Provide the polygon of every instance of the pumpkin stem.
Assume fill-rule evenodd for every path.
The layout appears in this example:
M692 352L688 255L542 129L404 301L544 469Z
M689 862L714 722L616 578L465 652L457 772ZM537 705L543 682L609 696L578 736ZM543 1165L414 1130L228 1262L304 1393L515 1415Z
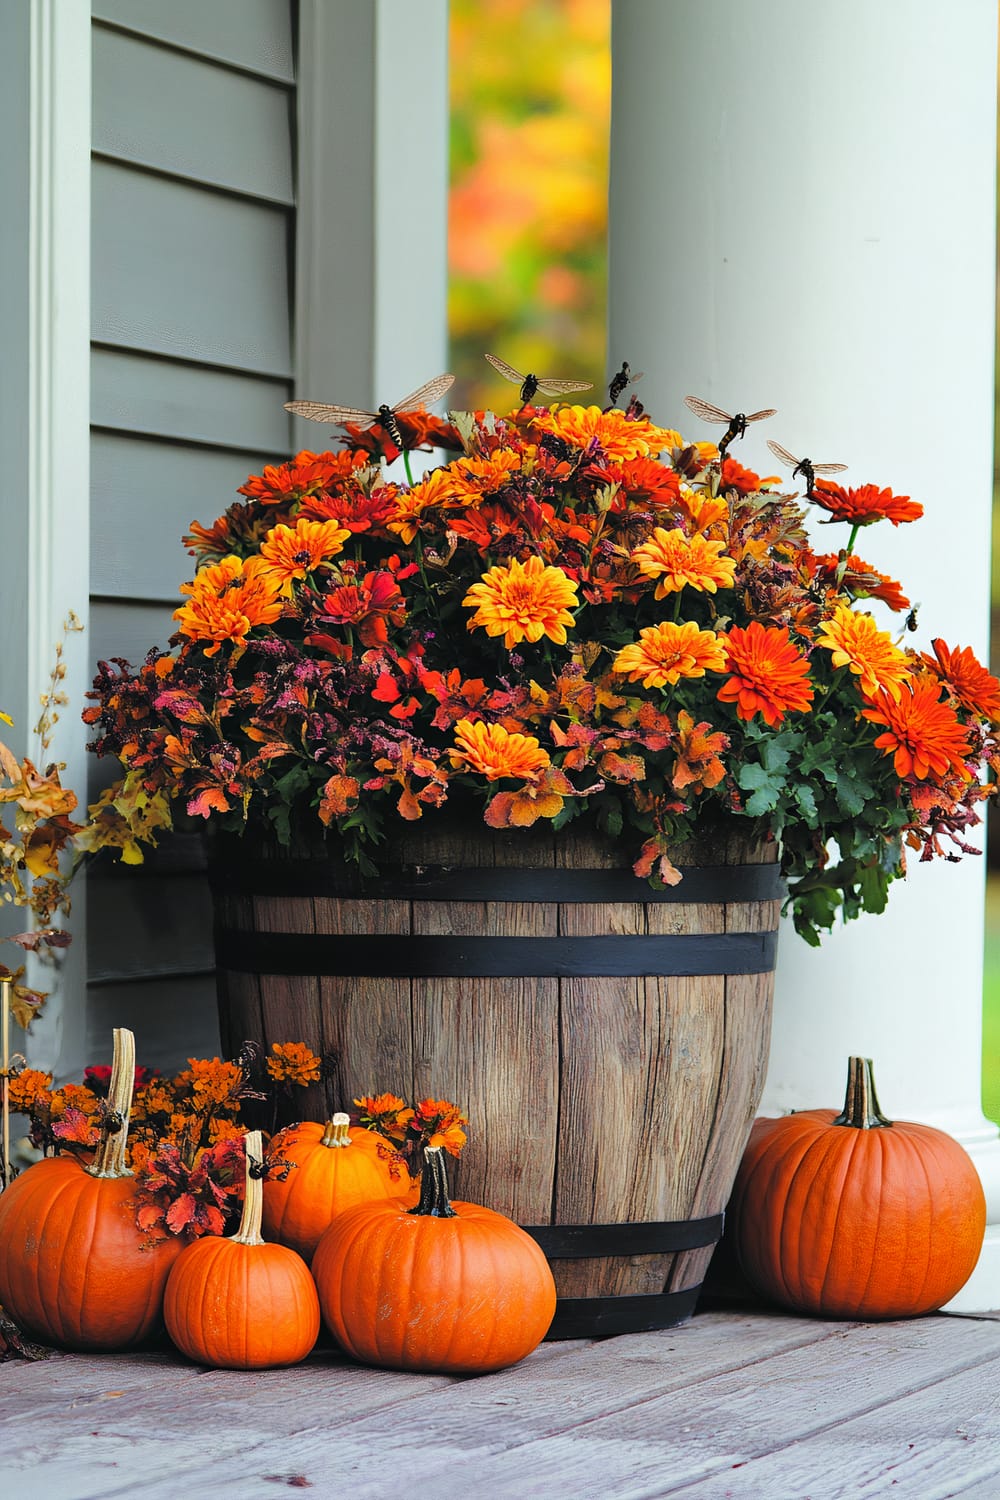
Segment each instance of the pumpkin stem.
M249 1131L245 1137L245 1189L242 1214L238 1231L228 1238L233 1242L253 1246L259 1246L265 1243L261 1231L263 1200L262 1171L263 1155L261 1131Z
M113 1061L106 1111L100 1141L93 1161L86 1169L90 1175L100 1178L120 1178L134 1175L126 1163L126 1151L135 1072L135 1037L129 1029L115 1028L113 1032Z
M333 1115L326 1125L321 1141L322 1146L333 1148L349 1147L352 1143L349 1134L350 1117L347 1113L339 1112Z
M444 1152L441 1147L428 1145L425 1149L419 1203L407 1212L413 1216L458 1217L450 1202Z
M844 1110L832 1123L864 1130L882 1127L891 1127L892 1122L881 1113L875 1089L871 1059L854 1056L849 1058L847 1087Z

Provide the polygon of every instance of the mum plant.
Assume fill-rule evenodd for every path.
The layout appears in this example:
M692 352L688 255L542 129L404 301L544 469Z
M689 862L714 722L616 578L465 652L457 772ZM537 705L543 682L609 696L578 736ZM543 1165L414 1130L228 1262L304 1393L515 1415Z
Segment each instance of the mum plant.
M920 503L871 483L852 489L806 476L805 494L787 493L708 442L691 442L652 421L633 397L627 408L524 405L504 417L478 411L441 422L422 411L399 414L399 432L348 427L340 451L304 452L247 480L238 502L184 539L197 562L168 649L152 649L141 666L102 661L87 719L96 728L95 751L120 757L124 773L93 810L96 842L119 846L131 860L181 817L230 832L255 824L283 843L325 835L367 875L377 870L379 843L399 820L416 821L456 802L499 830L587 818L630 849L637 878L677 883L671 852L708 823L733 821L777 840L797 929L812 943L836 916L881 911L910 849L925 859L971 851L966 830L980 821L984 768L996 765L1000 686L967 648L914 649L872 611L905 617L911 605L899 583L856 553L858 534L877 523L910 524L922 515ZM444 447L448 460L406 484L387 477L382 461L398 451ZM829 551L817 551L806 532L807 513L839 530Z

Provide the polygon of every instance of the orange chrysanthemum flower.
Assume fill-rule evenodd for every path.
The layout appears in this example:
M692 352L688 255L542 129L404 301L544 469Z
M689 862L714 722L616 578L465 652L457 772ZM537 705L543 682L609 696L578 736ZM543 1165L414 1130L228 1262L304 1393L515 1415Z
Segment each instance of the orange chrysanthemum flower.
M813 690L809 680L809 664L793 643L786 628L767 628L755 621L745 628L733 627L725 638L728 664L733 674L716 695L722 701L735 703L738 716L746 721L759 711L771 727L782 722L788 711L807 711L813 699Z
M266 1059L266 1068L270 1077L276 1081L303 1086L320 1081L321 1059L303 1043L274 1043L271 1050L274 1055Z
M502 725L462 719L454 727L459 749L449 752L456 767L476 771L491 781L507 778L528 779L549 765L549 756L536 738L507 730Z
M965 732L951 705L941 699L941 683L931 677L913 680L905 686L898 703L887 693L881 693L870 708L863 709L863 717L887 728L874 740L875 747L892 756L897 774L901 777L913 777L919 780L942 779L954 772L967 781L972 778L963 761L971 751Z
M910 599L903 594L901 585L889 576L878 571L856 554L852 554L847 558L841 585L856 597L879 599L895 612L909 609ZM841 560L838 553L830 553L814 556L813 561L823 582L830 586L834 584Z
M535 429L552 433L573 447L586 451L594 441L609 459L622 461L642 457L653 457L680 444L680 437L675 431L661 428L644 418L635 421L627 420L621 411L613 409L606 412L596 406L565 406L535 413L532 424Z
M894 526L919 519L924 514L922 505L906 496L894 495L890 489L880 489L874 485L865 485L856 489L843 487L829 481L817 480L813 490L813 500L836 519L860 526L868 525L883 519L889 519Z
M679 502L694 531L703 533L708 531L729 515L729 505L722 496L714 496L710 494L683 489L680 494Z
M454 466L463 483L462 487L470 492L483 495L492 493L504 487L513 473L520 472L524 467L525 454L507 449L499 449L484 458L471 457L455 462Z
M923 654L922 659L945 685L951 695L965 708L982 718L994 723L1000 721L1000 681L983 667L970 648L949 648L941 638L932 639L933 657Z
M18 1072L9 1074L8 1085L9 1107L15 1113L29 1113L41 1097L50 1091L53 1080L52 1075L32 1068L23 1068Z
M309 450L303 450L287 463L277 466L266 465L261 476L250 476L245 485L239 488L238 493L258 499L265 504L284 504L326 490L349 479L355 469L367 462L366 456L346 450L335 453L328 451L319 455Z
M638 642L628 645L618 652L613 665L615 671L628 674L629 682L641 681L645 688L658 688L676 684L680 679L704 676L706 670L724 671L727 663L724 645L714 632L702 630L695 622L662 622L640 631Z
M816 637L817 644L831 650L834 667L847 666L851 672L860 678L859 686L866 697L873 697L881 691L887 692L895 701L899 700L902 685L910 679L907 656L894 645L888 632L880 631L870 615L855 613L847 606L841 604L824 624L821 632Z
M205 656L216 655L223 642L242 642L253 627L274 622L283 613L278 584L266 574L266 564L259 558L242 559L231 556L198 572L193 582L181 585L180 593L190 595L190 601L174 612L181 633L195 640L211 642L205 649Z
M279 525L270 530L260 548L260 555L267 566L262 571L278 585L280 596L291 597L293 580L302 579L322 562L338 554L351 535L350 531L340 526L336 520L318 521L300 518L294 526Z
M387 529L398 534L407 546L412 543L422 523L425 513L434 509L451 507L474 498L474 493L455 465L431 471L426 478L409 490L401 490L395 495Z
M710 541L699 535L689 538L680 529L666 530L657 526L649 540L632 553L632 559L644 576L659 579L654 596L658 599L689 586L698 590L716 593L718 587L731 587L736 564L733 558L719 555L724 551L724 542Z
M533 643L545 636L558 645L567 642L566 630L576 623L570 610L578 605L576 585L560 568L546 565L536 556L530 556L523 565L515 557L507 566L496 566L483 576L482 581L471 587L462 602L464 606L476 608L476 613L468 623L468 628L484 627L490 636L503 636L505 646L510 650L524 639Z

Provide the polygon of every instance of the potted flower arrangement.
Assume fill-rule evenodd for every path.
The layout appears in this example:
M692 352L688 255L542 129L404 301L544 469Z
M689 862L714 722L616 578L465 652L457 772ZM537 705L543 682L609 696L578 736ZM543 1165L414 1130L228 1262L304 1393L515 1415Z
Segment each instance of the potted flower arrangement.
M626 407L523 404L507 415L399 413L348 433L338 451L305 452L246 481L240 501L185 539L197 562L168 648L152 650L141 667L102 662L88 717L98 753L119 756L124 774L91 811L101 841L133 858L182 817L213 831L217 912L235 1037L269 1023L317 1045L301 1022L302 973L313 975L316 1026L345 1063L339 1091L353 1097L377 1059L445 1069L429 1087L482 1103L477 1137L491 1142L510 1187L498 1207L529 1224L551 1210L557 1140L576 1142L554 1222L638 1220L665 1228L690 1213L712 1238L757 1101L766 1054L778 869L798 931L811 943L837 918L881 911L910 850L924 859L966 851L997 749L1000 686L967 648L914 649L871 611L908 617L903 587L854 550L862 529L916 522L922 506L883 487L834 485L804 466L804 496L740 466L726 449L655 424L634 397ZM664 1233L649 1239L646 1269L625 1300L688 1292L705 1266L707 1240ZM693 1169L682 1192L661 1159L676 1128L661 1095L682 1095L714 1139L712 1188ZM679 1000L693 984L706 1031L721 1030L710 992L726 1012L716 1053L699 1033L706 1083L669 1071L670 1047L686 1045ZM407 484L387 478L381 460L426 444L448 450L448 460ZM594 1294L594 1281L573 1261L559 1284L569 1302ZM805 529L808 513L839 529L829 551L816 550ZM580 889L602 869L608 882L591 888L604 915L579 918ZM616 1171L608 1173L600 1147L609 1118L616 1122ZM670 1320L667 1309L640 1308L637 1327ZM390 1007L419 991L421 1009L394 1018ZM758 872L743 885L724 882L727 864ZM304 902L298 932L281 934L295 899ZM532 901L535 926L518 927L516 913ZM548 968L537 944L564 944ZM625 1240L608 1241L601 1254L631 1254ZM525 1136L546 1161L523 1162ZM548 1054L562 1081L542 1076ZM469 1178L487 1202L492 1184Z

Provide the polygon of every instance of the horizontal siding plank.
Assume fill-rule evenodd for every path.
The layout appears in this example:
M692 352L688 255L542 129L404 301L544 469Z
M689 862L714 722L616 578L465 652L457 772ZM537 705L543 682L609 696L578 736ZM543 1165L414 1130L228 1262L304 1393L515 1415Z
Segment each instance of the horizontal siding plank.
M91 358L91 421L97 426L166 437L173 440L213 443L235 448L257 449L280 453L289 448L289 418L282 405L292 397L290 382L263 380L181 362L96 347Z
M136 1063L170 1074L184 1067L189 1057L211 1057L220 1055L220 1046L214 978L205 976L185 979L166 978L123 985L88 984L87 1049L91 1063L110 1062L112 1029L123 1026L136 1033Z
M92 13L95 20L105 22L288 84L294 81L291 11L289 0L199 0L123 0L93 0Z
M163 601L176 597L180 604L179 585L193 577L194 563L180 540L194 520L208 526L239 498L236 492L250 474L261 472L263 459L245 453L191 448L158 441L99 432L93 435L91 478L92 511L91 592L96 595L123 596L138 600Z
M206 876L174 877L159 875L130 880L131 870L123 870L120 878L92 879L88 882L87 926L90 981L94 984L112 984L152 977L203 974L215 967L210 896Z
M287 210L223 195L97 159L92 167L92 336L96 341L290 379L291 361L288 291L289 218Z
M130 35L95 27L93 39L93 150L213 186L289 205L294 202L290 101L288 89L232 72L192 56L168 51Z

